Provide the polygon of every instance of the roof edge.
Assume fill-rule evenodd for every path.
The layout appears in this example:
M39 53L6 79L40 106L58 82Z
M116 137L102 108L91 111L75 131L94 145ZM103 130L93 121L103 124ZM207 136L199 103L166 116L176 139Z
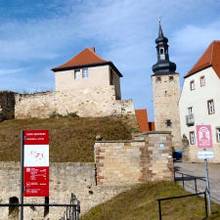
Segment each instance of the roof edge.
M66 67L57 67L50 69L54 72L69 70L81 68L86 67L92 67L97 66L110 65L115 71L119 76L119 77L123 77L123 76L114 64L110 61L105 61L107 62L97 63L87 64L74 66Z
M208 68L212 67L212 64L209 64L209 65L201 68L189 74L188 72L184 77L184 79L189 77L199 72Z

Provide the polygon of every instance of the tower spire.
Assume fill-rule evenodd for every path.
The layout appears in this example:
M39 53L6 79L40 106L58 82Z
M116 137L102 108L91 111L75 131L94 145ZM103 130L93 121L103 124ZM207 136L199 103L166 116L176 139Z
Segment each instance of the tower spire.
M162 28L161 23L161 17L159 17L159 32L158 37L164 37Z
M155 75L161 75L166 74L175 73L176 68L176 64L170 61L169 58L169 54L168 49L169 45L168 44L168 40L164 35L162 27L160 17L159 20L159 31L158 36L155 41L156 45L157 53L157 63L153 65L152 69Z

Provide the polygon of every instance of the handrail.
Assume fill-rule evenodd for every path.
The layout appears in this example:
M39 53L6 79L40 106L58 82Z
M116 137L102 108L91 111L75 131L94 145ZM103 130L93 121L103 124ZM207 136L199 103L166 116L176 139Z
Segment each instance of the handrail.
M205 215L207 216L205 216L207 219L208 215L208 208L207 199L206 190L205 192L201 192L197 193L184 195L169 197L161 198L157 199L159 208L159 220L162 220L161 204L161 201L171 200L174 199L178 199L182 198L191 197L195 196L204 195L205 209Z

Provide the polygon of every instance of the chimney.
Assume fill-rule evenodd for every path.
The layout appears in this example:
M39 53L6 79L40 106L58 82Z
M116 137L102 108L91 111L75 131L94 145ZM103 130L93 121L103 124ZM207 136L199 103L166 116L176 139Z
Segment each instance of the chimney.
M95 47L91 47L91 49L92 49L95 54L96 52L96 51Z

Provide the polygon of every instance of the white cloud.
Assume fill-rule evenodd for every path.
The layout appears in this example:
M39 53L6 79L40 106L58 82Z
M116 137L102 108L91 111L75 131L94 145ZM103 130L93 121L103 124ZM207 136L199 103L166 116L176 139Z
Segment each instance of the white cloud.
M176 32L173 37L173 40L175 48L179 53L189 53L193 52L194 53L202 50L208 46L213 40L219 40L220 38L220 28L219 30L220 25L220 21L212 23L211 23L204 25L197 26L193 25L187 25L181 29Z
M26 71L27 71L27 68L17 68L9 69L11 68L3 69L0 68L0 76L9 75L19 73Z

